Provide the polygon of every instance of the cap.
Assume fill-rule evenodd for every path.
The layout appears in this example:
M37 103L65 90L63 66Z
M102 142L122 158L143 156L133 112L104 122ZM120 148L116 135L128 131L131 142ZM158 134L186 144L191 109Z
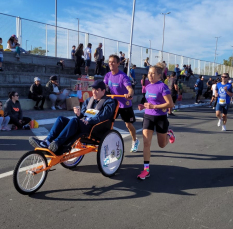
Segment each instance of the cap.
M13 34L14 35L10 36L17 39L17 36Z
M232 83L232 80L229 80L228 83Z
M204 78L204 76L201 77Z
M58 79L56 75L54 75L50 77L51 78L49 79L54 81Z
M106 91L106 86L104 82L102 81L104 80L99 79L97 80L95 80L93 85L89 86L96 89L98 89L99 88L103 90L104 88Z
M35 77L34 79L34 83L36 81L40 81L40 78L39 77Z

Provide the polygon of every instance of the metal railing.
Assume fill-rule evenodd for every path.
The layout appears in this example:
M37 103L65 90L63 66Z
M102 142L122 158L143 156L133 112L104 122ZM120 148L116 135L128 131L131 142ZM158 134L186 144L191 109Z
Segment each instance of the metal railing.
M56 51L55 46L55 26L53 25L35 21L6 14L0 13L0 21L2 21L0 28L0 35L3 39L3 47L6 48L7 41L11 35L16 33L22 48L32 50L36 47L40 47L44 51L44 55L49 56L55 56ZM112 54L118 54L121 50L128 58L129 52L129 43L115 40L76 30L61 27L57 26L57 57L64 58L71 58L71 53L72 45L78 45L78 39L86 48L88 42L92 43L92 49L96 48L100 42L103 44L103 53L107 62L108 56ZM227 72L233 77L233 67L227 66L217 63L197 59L174 54L173 53L163 52L163 60L166 61L169 70L173 71L177 63L181 68L184 64L188 65L191 64L193 72L196 74L210 75L215 75L216 70L220 74ZM138 46L140 45L132 45L132 63L137 65L139 67L143 67L144 61L147 57L150 57L150 64L153 65L160 61L162 57L162 52L153 48ZM92 60L94 53L92 50Z

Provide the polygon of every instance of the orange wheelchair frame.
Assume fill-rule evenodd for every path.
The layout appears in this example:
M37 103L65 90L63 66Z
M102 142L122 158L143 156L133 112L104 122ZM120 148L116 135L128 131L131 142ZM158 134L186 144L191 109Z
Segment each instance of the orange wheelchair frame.
M93 126L87 138L79 137L71 146L69 152L66 152L61 155L57 155L48 149L46 148L35 148L34 151L30 151L21 157L16 166L13 175L13 180L16 190L22 194L27 195L31 194L37 191L43 184L47 176L47 172L54 166L60 163L63 167L68 168L73 168L77 166L81 161L84 155L93 152L97 152L97 163L100 170L104 176L110 177L114 175L118 170L123 160L124 152L124 145L123 140L120 134L115 130L113 130L114 121L117 117L119 106L119 101L117 104L114 115L112 123L110 129L106 133L103 139L100 140L93 138L92 134L95 128L110 121L106 120ZM44 174L41 179L36 186L32 188L24 187L20 186L19 181L19 173L22 171L24 174L25 169L20 167L23 162L33 156L38 156L38 160L37 162L38 166L34 165L30 168L26 169L26 173L26 177L34 176L32 180L34 180L34 177L42 172ZM108 136L112 139L118 138L118 143L114 144L116 145L109 155L110 159L107 158L109 162L109 160L115 157L114 163L117 162L118 168L114 169L110 172L105 168L109 166L103 162L106 157L104 159L99 148ZM70 166L65 162L77 158L82 158L77 164ZM116 97L124 97L124 95L107 95L113 99ZM39 158L40 160L43 165L39 164ZM120 160L118 158L121 152ZM29 183L25 183L29 186L31 181ZM107 146L111 148L108 143ZM86 140L89 143L85 143ZM106 149L104 149L106 155ZM103 146L106 147L106 144Z

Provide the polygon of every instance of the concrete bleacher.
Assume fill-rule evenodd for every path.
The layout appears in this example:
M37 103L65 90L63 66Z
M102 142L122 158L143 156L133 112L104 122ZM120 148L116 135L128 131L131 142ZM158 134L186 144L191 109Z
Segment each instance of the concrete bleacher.
M74 60L69 59L52 57L42 56L30 54L22 54L19 60L15 57L15 53L9 52L4 52L3 72L0 72L0 83L1 87L0 94L0 100L4 103L7 99L8 92L13 91L13 90L19 92L21 105L23 110L29 110L33 108L36 103L32 100L27 98L30 86L33 82L36 76L40 78L43 86L48 82L50 76L55 74L59 77L60 86L63 88L70 88L70 79L77 79L77 77L74 73ZM142 74L146 74L147 72L146 68L137 68L135 71L137 84L135 88L135 95L133 99L133 103L139 103L142 97L141 90L141 86L140 82L142 77ZM188 82L183 95L183 99L189 99L194 97L193 91L189 87L194 85L196 81L196 76ZM92 62L89 71L89 75L94 75L95 66L95 62ZM56 64L62 59L64 60L65 66L63 70ZM49 101L45 101L45 108L49 108L51 106ZM81 68L82 74L84 74L84 68ZM205 80L207 80L207 76Z

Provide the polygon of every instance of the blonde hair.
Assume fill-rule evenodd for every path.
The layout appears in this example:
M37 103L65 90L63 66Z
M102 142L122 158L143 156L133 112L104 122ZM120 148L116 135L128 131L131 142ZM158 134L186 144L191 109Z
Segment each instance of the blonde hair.
M150 68L154 68L156 71L158 75L162 74L165 68L165 64L160 62L159 62L155 65L150 67Z

